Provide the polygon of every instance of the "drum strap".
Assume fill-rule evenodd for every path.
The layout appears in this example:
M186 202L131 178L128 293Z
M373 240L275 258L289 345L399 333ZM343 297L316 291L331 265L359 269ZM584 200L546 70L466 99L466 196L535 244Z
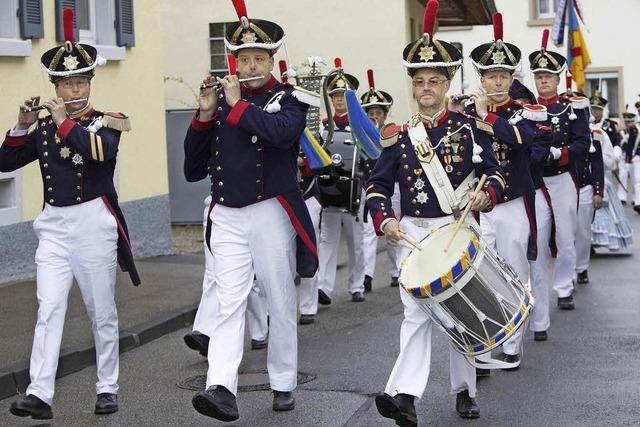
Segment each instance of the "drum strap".
M417 157L436 196L441 210L446 214L452 214L454 209L461 209L467 204L476 174L472 171L455 191L437 155L431 147L429 138L423 123L419 119L415 125L408 128L408 133L415 151Z

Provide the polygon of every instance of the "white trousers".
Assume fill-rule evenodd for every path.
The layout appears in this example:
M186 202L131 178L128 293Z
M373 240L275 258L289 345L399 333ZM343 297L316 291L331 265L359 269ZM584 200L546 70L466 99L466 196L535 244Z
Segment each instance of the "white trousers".
M210 303L211 299L211 294L214 290L213 257L205 241L204 245L205 267L205 272L203 277L202 294L199 306L195 316L192 330L203 334L210 337L213 320L215 305ZM247 319L251 338L255 340L263 340L267 338L268 332L267 317L268 313L266 299L266 293L260 289L256 280L248 298L247 309ZM206 230L207 217L209 208L210 198L208 197L205 202L203 229Z
M306 315L314 315L317 313L318 303L318 274L317 271L313 278L302 278L298 287L299 307L300 313ZM305 201L309 214L310 214L316 236L320 236L320 229L319 231L322 208L318 200L314 197L311 197Z
M317 275L318 281L318 288L330 296L334 290L341 231L344 226L349 257L348 264L349 275L348 280L348 291L351 295L356 292L364 292L364 275L362 258L363 252L357 249L362 247L362 227L356 220L356 216L342 212L338 209L333 207L322 210L322 223L318 248L319 266Z
M96 350L97 379L96 393L118 393L119 355L119 337L117 312L114 298L117 260L117 222L100 197L82 204L65 207L46 206L34 222L33 228L39 240L35 258L37 266L37 299L39 304L30 363L30 376L31 382L26 391L51 405L54 394L55 380L69 293L74 277L78 284L92 328Z
M627 192L622 188L623 186L628 189L628 176L630 172L630 165L628 164L622 159L618 164L618 175L620 182L614 180L614 184L617 188L618 197L621 201L626 203L628 198Z
M532 292L535 302L535 306L530 321L530 330L535 331L546 331L550 325L549 302L549 289L553 275L554 263L549 246L552 227L552 212L544 195L543 190L539 189L536 192L535 206L536 210L537 236L537 259L530 262L530 280Z
M504 203L497 204L489 213L480 213L480 224L483 237L487 244L495 250L499 257L511 265L522 282L526 284L529 279L529 262L527 258L528 241L530 234L530 226L523 197L518 198ZM519 354L522 337L522 328L519 328L503 345L504 354L513 355Z
M373 224L373 221L369 213L367 218L367 222L362 221L363 245L362 245L364 268L364 274L373 277L375 272L378 240ZM391 278L399 276L399 262L397 254L398 248L385 243L386 251L389 261L389 274ZM400 195L399 184L395 182L394 189L394 193L391 199L392 204L392 208L398 217L401 217L400 204ZM360 210L357 217L363 219L366 194L364 190L361 199Z
M631 166L632 168L633 186L633 205L640 205L640 156L636 155L632 158L632 162Z
M265 291L270 319L269 331L270 341L267 358L267 368L272 389L280 391L291 391L296 387L297 365L296 293L294 279L296 263L295 250L296 233L285 211L275 198L241 208L231 208L216 204L211 213L212 227L210 246L212 250L213 262L214 287L207 303L214 306L208 356L208 369L206 386L221 385L230 390L233 394L237 394L238 370L242 358L246 307L249 294L253 288L254 276L259 278L261 287Z
M589 266L592 233L591 228L594 213L593 200L593 188L590 184L580 189L576 233L575 241L576 249L576 274L587 270Z
M399 393L409 394L421 398L427 384L430 371L432 320L419 308L416 302L403 288L399 287L400 296L404 307L404 317L401 328L400 337L400 352L385 388L385 393L394 396ZM454 394L467 389L471 398L476 396L476 383L475 368L467 361L466 357L454 350L453 346L449 345L450 376L451 390ZM401 221L401 225L404 229L415 241L419 241L427 235L430 230L452 221L452 215L440 218L435 218L431 221L428 228L422 228L409 224L410 220L406 217ZM403 244L399 248L400 259L404 260L411 250Z
M553 287L559 298L568 297L573 293L573 280L576 264L576 258L575 239L577 223L577 201L578 196L576 187L570 173L566 172L556 176L544 177L544 182L549 192L551 198L553 211L556 223L556 239L558 252L555 264L553 279Z

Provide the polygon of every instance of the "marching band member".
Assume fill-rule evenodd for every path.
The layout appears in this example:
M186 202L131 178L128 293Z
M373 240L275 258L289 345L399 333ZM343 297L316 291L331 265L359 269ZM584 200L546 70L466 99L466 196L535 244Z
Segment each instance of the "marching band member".
M466 109L467 114L482 120L482 130L488 133L495 156L503 169L506 183L504 192L494 208L489 212L480 213L480 224L483 237L513 269L523 283L530 281L529 261L536 258L535 192L531 174L530 153L535 139L540 132L547 133L551 130L540 124L546 119L546 109L540 106L524 105L510 98L509 91L513 81L513 74L520 65L522 51L516 46L503 40L502 15L496 12L493 16L494 41L478 46L470 54L474 67L480 75L481 90L472 94L472 102ZM520 362L521 329L502 345L505 356L504 362L516 365L506 370L517 370ZM527 221L513 221L514 218L527 218Z
M298 158L298 164L301 174L300 187L302 191L304 200L313 224L314 231L316 236L320 236L320 228L322 208L320 201L320 195L316 177L307 159L302 156ZM318 272L314 277L301 279L298 289L300 318L298 322L302 325L314 323L318 307Z
M78 283L92 327L96 351L97 373L95 414L108 414L118 411L119 337L117 312L114 298L117 262L129 273L134 286L141 283L133 261L126 224L118 203L113 180L121 132L130 130L128 119L120 113L106 113L95 110L89 101L94 68L103 61L92 46L75 42L73 31L73 10L67 9L63 11L65 43L44 53L41 62L55 88L56 96L43 104L50 114L39 119L39 111L29 112L29 108L37 106L40 97L30 97L21 108L16 125L8 133L0 149L0 172L14 171L37 159L41 171L44 190L44 208L34 222L34 231L40 241L36 252L38 312L30 364L30 382L25 396L12 403L10 413L21 417L30 416L35 419L52 419L52 400L68 297L74 278Z
M593 128L591 132L591 143L588 151L584 156L576 158L576 176L579 189L579 201L575 241L576 251L576 280L578 284L589 284L588 269L591 255L592 227L594 212L602 207L605 186L603 156L601 141L604 131ZM574 91L574 95L584 96L580 92ZM585 110L585 114L589 115L589 110Z
M364 278L363 263L361 259L362 252L357 250L362 246L362 230L357 217L337 207L329 206L323 206L322 215L322 223L318 247L318 252L320 263L317 277L318 283L318 300L321 305L331 305L331 295L335 286L337 262L341 231L343 227L346 234L347 245L349 257L348 266L348 290L353 302L361 302L365 300L364 293ZM327 93L330 97L333 110L334 133L350 133L348 113L344 94L347 88L357 90L360 82L353 76L346 73L338 73L328 77ZM341 68L341 61L336 57L336 68ZM324 118L323 126L328 126L328 119Z
M624 137L626 144L624 148L625 158L625 162L627 166L628 174L631 180L621 179L624 185L628 182L632 186L631 190L633 209L640 214L640 134L636 120L636 114L626 111L623 114L625 126L624 133ZM622 201L627 200L626 193Z
M274 394L273 411L294 410L295 402L292 391L296 388L297 368L297 298L294 280L296 268L301 277L312 277L317 269L317 254L313 227L297 182L297 160L300 136L304 129L307 105L297 99L298 94L292 87L280 83L271 75L274 65L273 56L282 43L284 35L282 28L273 22L249 18L243 1L234 1L240 22L229 25L225 37L225 45L238 60L238 74L216 79L222 90L201 89L198 109L185 138L185 177L191 182L202 180L210 174L212 203L209 209L206 238L213 257L214 292L210 292L208 304L219 307L212 320L208 358L209 366L205 390L195 395L191 403L199 413L224 421L239 419L236 398L239 366L243 352L244 319L247 297L251 291L255 274L266 294L270 320L267 362L270 384ZM204 86L212 83L213 77L206 77ZM238 78L251 79L240 83Z
M486 135L478 130L475 120L458 113L448 111L445 106L445 95L462 60L461 52L451 44L433 37L438 4L437 0L430 0L425 11L424 36L406 46L403 52L404 64L412 81L414 98L418 101L419 112L410 119L407 125L399 126L390 124L381 130L383 150L367 185L367 201L377 233L385 235L389 243L397 245L406 230L413 240L419 241L431 230L452 221L468 202L474 211L490 210L501 196L504 188L504 180ZM409 294L401 286L400 293L404 308L404 318L401 329L400 352L384 392L376 397L376 406L381 415L395 420L398 425L418 425L413 399L422 397L429 374L432 320L421 310ZM452 392L456 394L456 410L462 418L476 418L481 414L475 401L476 389L475 370L465 357L450 346L450 371ZM402 220L399 224L390 202L396 180L400 185ZM483 189L471 201L469 190L474 175L485 174L489 177ZM402 247L400 253L401 260L407 255L408 247Z
M536 259L529 262L530 270L530 282L532 294L535 299L535 308L530 316L531 320L529 324L530 330L534 332L534 341L545 341L548 337L547 331L550 326L549 301L549 288L552 280L554 268L554 259L557 255L557 249L555 241L555 225L550 196L544 184L543 175L545 166L549 157L550 149L553 144L553 135L549 132L545 132L535 139L530 151L531 175L535 190L535 206L536 238L537 244ZM536 103L536 96L518 80L514 80L509 91L509 96L524 103Z
M575 170L575 162L589 150L590 141L587 114L576 114L575 110L588 108L588 100L574 100L558 95L559 75L566 67L566 60L561 54L546 50L549 32L545 29L541 50L532 52L529 56L531 73L533 73L538 95L538 102L547 108L549 118L544 124L552 128L554 139L554 145L551 149L551 158L544 170L544 182L550 194L554 217L557 225L556 234L558 250L554 268L553 287L558 296L557 304L560 309L571 310L575 307L573 299L573 278L576 262L576 254L574 241L576 232L578 195L576 186L572 174Z
M204 245L205 267L201 300L193 322L192 331L186 334L183 338L188 348L198 352L204 357L208 356L210 329L216 308L208 303L210 300L209 293L214 291L213 258L205 240ZM268 334L266 297L265 292L260 290L257 282L255 282L247 301L247 318L251 339L251 349L261 349L266 347ZM211 196L207 196L204 202L205 206L203 217L203 233L205 233L209 209L211 202Z
M361 247L363 254L362 258L364 263L364 292L370 292L372 288L372 282L376 264L377 248L378 239L365 203L366 196L364 186L375 164L375 160L361 160L361 170L363 174L361 180L363 187L363 195L358 216L362 219L363 243ZM393 98L387 92L376 89L374 79L373 70L369 69L367 73L369 82L369 90L360 97L361 104L368 116L380 128L384 127L390 109L393 104ZM397 248L387 244L386 249L389 261L389 272L391 279L390 286L398 286L399 264L397 257ZM399 187L396 182L394 189L394 195L392 199L392 205L399 213Z

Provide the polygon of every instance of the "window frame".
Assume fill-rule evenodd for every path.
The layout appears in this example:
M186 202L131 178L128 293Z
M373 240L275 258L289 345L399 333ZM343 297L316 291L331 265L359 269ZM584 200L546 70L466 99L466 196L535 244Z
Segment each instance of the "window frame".
M618 101L617 107L619 114L613 119L621 120L622 114L624 111L625 100L624 89L624 75L622 66L613 66L609 67L589 67L585 72L585 80L595 80L594 76L606 74L615 74L617 79ZM610 111L607 107L607 113Z
M9 17L8 22L10 22L13 32L13 37L0 38L0 57L4 56L17 57L27 57L32 55L32 43L31 39L22 39L20 29L20 18L18 15L20 4L20 0L2 0L2 4L0 7L6 8L10 13L13 8L14 18Z
M555 15L555 11L551 14L543 16L540 16L538 12L538 0L529 0L529 19L527 22L527 26L549 26L553 25ZM545 0L551 3L552 8L554 0Z
M18 223L22 221L22 174L21 170L16 170L16 171L5 173L0 172L0 181L12 180L13 192L12 196L13 200L13 206L6 208L0 208L0 227Z
M228 22L210 22L209 25L209 73L212 75L220 75L220 73L224 73L225 76L228 72L228 68L227 55L229 52L227 49L226 44L224 44L224 34L226 34L227 26L234 23L232 20ZM214 56L220 56L224 55L225 67L224 69L216 69L212 68L212 57ZM224 49L224 54L217 54L213 54L211 50L211 41L221 41L223 45ZM211 30L210 26L213 24L223 24L223 36L211 37Z

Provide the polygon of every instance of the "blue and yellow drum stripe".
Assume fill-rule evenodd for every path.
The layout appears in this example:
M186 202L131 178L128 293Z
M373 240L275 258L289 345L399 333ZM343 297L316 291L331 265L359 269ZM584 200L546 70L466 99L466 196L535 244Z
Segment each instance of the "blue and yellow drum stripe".
M463 275L471 266L477 254L479 246L479 239L476 231L472 229L471 239L467 247L462 254L461 258L452 268L448 270L440 277L429 283L415 287L406 289L415 297L420 298L435 296L447 289L451 283Z
M517 325L522 321L523 317L527 312L530 300L529 295L527 294L516 315L509 324L508 324L493 337L489 339L484 343L468 347L467 350L470 353L476 353L484 351L489 348L495 346L495 344L512 335L515 330Z

